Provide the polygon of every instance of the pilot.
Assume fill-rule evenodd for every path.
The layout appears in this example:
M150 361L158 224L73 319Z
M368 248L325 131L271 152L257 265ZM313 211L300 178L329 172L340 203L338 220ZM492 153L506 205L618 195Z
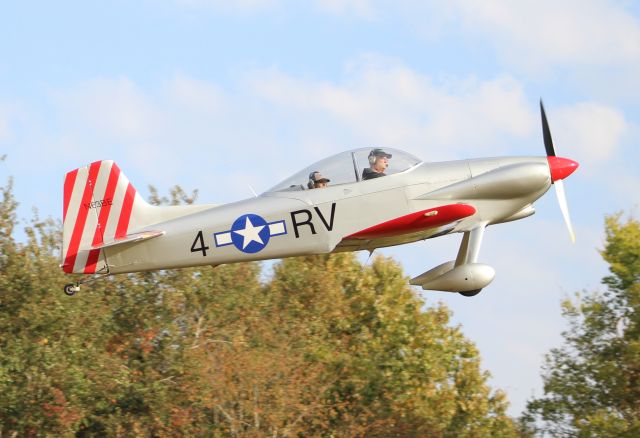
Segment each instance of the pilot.
M387 176L384 172L388 166L388 161L393 155L386 153L383 149L379 148L375 148L371 150L368 156L368 159L370 166L369 168L365 168L362 173L362 180L367 180L384 176Z
M330 181L328 178L323 177L319 171L314 171L309 174L308 188L310 189L327 187L327 186Z

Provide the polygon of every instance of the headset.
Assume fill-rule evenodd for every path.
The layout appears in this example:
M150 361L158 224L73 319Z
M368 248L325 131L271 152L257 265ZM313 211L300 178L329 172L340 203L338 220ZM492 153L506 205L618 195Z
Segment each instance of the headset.
M317 171L314 171L310 173L308 182L307 187L310 189L314 189L315 187L315 181L314 176Z
M376 163L378 157L381 156L386 156L390 158L391 156L390 154L386 154L383 150L379 148L376 148L371 150L368 156L368 161L371 167L372 166ZM377 151L379 155L374 154L376 153Z

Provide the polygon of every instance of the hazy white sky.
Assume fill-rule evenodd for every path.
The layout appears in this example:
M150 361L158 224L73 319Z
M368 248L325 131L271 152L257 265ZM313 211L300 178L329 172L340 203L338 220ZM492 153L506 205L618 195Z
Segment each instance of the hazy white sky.
M99 159L114 159L143 194L150 183L164 190L175 184L199 189L201 202L224 203L252 196L248 184L260 192L320 158L354 147L382 146L401 148L428 161L499 155L544 155L537 102L544 97L558 154L577 160L582 166L565 184L579 243L571 246L552 192L538 202L536 216L487 230L480 258L498 271L494 283L474 299L440 293L426 293L427 303L445 301L468 337L477 343L494 387L505 388L513 405L510 413L518 415L531 395L541 393L540 366L547 349L559 345L564 324L559 312L561 299L581 289L596 290L606 269L596 250L602 246L604 215L621 211L637 214L640 182L639 162L640 80L640 7L632 1L423 1L321 0L302 2L271 0L222 1L218 0L117 0L109 2L10 2L0 7L0 154L9 156L0 166L0 182L13 175L22 218L29 219L35 206L42 216L60 217L64 172ZM382 251L398 260L412 276L456 256L459 235Z

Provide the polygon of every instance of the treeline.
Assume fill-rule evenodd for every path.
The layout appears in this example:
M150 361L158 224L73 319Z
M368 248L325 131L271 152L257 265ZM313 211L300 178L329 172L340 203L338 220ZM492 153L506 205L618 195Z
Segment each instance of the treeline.
M505 414L507 402L503 393L487 387L487 373L481 370L478 350L449 321L450 312L444 305L426 309L422 300L411 290L398 264L381 256L365 267L351 254L294 258L277 263L270 278L264 278L260 265L254 263L115 276L87 285L73 298L63 295L62 286L71 280L59 270L60 224L36 218L25 230L27 238L15 241L16 203L9 184L2 187L0 205L0 436L151 436L386 437L390 436L441 437L518 436L514 422ZM173 202L186 198L180 190L172 192Z
M255 263L109 277L84 287L73 299L62 294L62 286L71 280L59 270L60 224L35 217L16 242L16 203L10 182L0 188L0 438L24 436L63 436L358 437L505 437L540 435L563 436L640 436L640 223L632 218L623 223L619 215L607 218L605 246L600 252L611 268L602 291L582 292L562 304L569 325L562 346L550 350L543 370L544 394L531 400L517 424L506 415L506 395L487 386L487 373L481 371L478 350L450 322L446 306L425 308L423 300L410 289L400 267L391 260L379 257L365 267L351 254L294 258L277 263L269 279ZM152 203L189 203L195 199L176 187L166 199L151 190Z

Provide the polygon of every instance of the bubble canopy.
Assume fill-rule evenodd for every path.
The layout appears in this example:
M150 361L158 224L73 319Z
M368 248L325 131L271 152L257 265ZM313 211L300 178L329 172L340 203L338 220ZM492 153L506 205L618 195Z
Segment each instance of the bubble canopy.
M330 179L329 186L358 182L363 180L363 170L370 168L369 155L374 148L361 148L340 153L324 159L309 166L271 188L267 192L309 190L309 177L312 172L319 172L325 178ZM388 168L383 172L387 175L403 172L421 163L420 159L406 152L391 148L383 148L384 153L391 156L388 160Z

